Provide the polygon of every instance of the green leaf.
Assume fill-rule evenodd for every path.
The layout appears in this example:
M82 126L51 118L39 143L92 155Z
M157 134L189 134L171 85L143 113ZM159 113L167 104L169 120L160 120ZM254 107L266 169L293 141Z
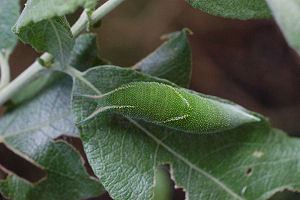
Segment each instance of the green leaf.
M23 42L31 44L38 52L47 52L53 55L61 64L63 66L67 65L69 61L70 55L71 57L71 52L75 43L72 35L68 21L65 17L53 17L55 18L45 20L35 23L31 23L24 27L18 28L15 26L13 30L19 37Z
M98 53L99 49L97 45L96 36L96 34L83 34L76 38L75 45L72 51L69 63L71 67L72 66L81 71L83 71L87 70L87 69L98 65L102 65L107 64L107 62L99 58Z
M185 0L189 3L193 6L193 7L198 8L208 13L213 15L231 18L245 19L262 18L269 18L271 15L270 11L265 1L263 0Z
M34 149L36 155L31 155L35 162L35 163L42 167L48 173L45 179L33 185L12 174L8 176L6 180L0 180L0 190L5 197L15 200L57 200L74 199L74 200L91 197L99 196L104 190L99 182L95 179L89 176L85 170L81 159L78 153L69 145L63 142L53 142L49 141L43 145L43 149Z
M98 58L98 47L96 41L96 34L84 34L75 39L75 44L71 53L69 60L70 65L80 70L86 70L97 65L105 64L106 62ZM10 99L6 106L13 107L20 104L25 101L29 100L38 94L44 89L48 86L53 84L57 80L62 78L62 74L57 72L47 71L46 74L41 75L38 79L28 85L24 88L20 92ZM62 68L59 63L55 63L55 68Z
M270 7L276 20L280 27L290 46L293 48L300 54L300 36L299 38L300 30L300 0L291 0L287 1L277 0L266 0L266 1Z
M54 86L49 88L31 101L10 112L6 112L4 116L0 119L0 143L3 143L14 152L46 172L46 176L38 182L33 184L26 181L13 173L5 180L0 180L0 191L6 196L11 199L18 200L51 200L80 199L97 196L105 191L99 181L89 176L84 168L79 153L70 146L64 142L54 141L54 139L62 135L70 135L77 136L78 133L73 123L70 105L71 85L70 79L64 79Z
M192 33L187 29L182 29L184 30L165 35L161 38L165 39L169 39L169 40L143 60L136 64L133 68L146 74L169 80L173 82L182 87L188 88L189 84L191 75L191 51L190 46L188 42L187 35Z
M80 6L87 7L85 8L90 8L94 6L97 2L97 0L43 0L28 0L24 9L21 15L16 24L16 31L19 32L24 27L30 24L31 23L36 23L41 21L50 19L57 16L63 16L67 14L69 14L73 12Z
M12 51L15 46L17 43L17 38L11 31L12 26L14 25L18 18L19 14L20 7L19 4L19 0L1 0L0 3L0 49L1 51L6 50Z
M14 27L13 30L20 38L23 42L31 44L37 51L42 52L47 52L53 55L57 59L59 60L62 66L68 65L71 54L74 44L73 36L71 32L69 24L64 15L74 12L79 6L83 6L89 8L93 7L97 2L97 0L46 0L41 1L39 0L28 0L26 5L22 13Z
M142 121L138 121L115 114L108 113L100 116L86 126L78 127L89 160L94 171L110 194L115 199L151 199L153 194L154 180L154 175L158 166L164 163L170 164L172 177L178 187L183 187L189 199L194 200L211 200L220 199L224 200L239 199L266 199L276 192L284 189L299 190L300 171L299 166L300 141L286 136L283 132L270 128L268 123L263 117L260 123L245 125L233 130L211 135L196 135L184 133ZM73 93L96 95L110 91L127 83L141 81L151 81L164 82L162 80L133 71L114 67L102 66L87 71L79 80L75 79ZM73 114L76 121L87 116L96 109L97 103L86 98L84 102L76 97L73 101Z

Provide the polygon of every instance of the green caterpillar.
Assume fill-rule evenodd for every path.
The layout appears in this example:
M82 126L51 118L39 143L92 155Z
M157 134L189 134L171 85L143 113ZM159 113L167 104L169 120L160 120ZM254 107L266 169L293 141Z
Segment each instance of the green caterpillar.
M192 93L188 90L176 88L165 84L154 82L134 82L116 89L103 95L97 96L75 95L95 99L98 104L98 109L85 119L76 125L81 125L89 121L98 115L104 112L112 112L122 114L122 115L145 120L154 123L159 124L182 131L196 133L213 133L235 128L236 127L242 124L260 121L259 118L249 113L241 107L236 105L220 101L207 97L202 97Z

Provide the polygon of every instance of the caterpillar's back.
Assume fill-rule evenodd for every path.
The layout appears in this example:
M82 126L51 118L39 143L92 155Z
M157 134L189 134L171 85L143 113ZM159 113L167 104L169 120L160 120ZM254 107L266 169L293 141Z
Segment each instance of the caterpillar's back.
M242 124L259 121L260 119L250 114L244 109L239 106L218 101L213 99L202 97L192 93L187 90L172 87L172 86L154 82L134 82L116 89L110 92L100 96L86 96L96 100L98 104L98 109L84 120L78 123L79 124L85 123L103 112L113 112L135 118L143 119L147 121L167 126L176 129L188 132L201 133L209 133L218 132L234 128Z

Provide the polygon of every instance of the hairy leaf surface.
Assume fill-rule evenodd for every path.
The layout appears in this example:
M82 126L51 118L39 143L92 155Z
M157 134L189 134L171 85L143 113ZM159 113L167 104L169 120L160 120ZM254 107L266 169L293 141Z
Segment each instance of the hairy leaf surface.
M98 53L99 53L99 49L97 45L96 36L96 34L81 34L75 41L75 45L72 51L71 56L69 59L70 66L72 66L81 71L85 71L89 68L99 65L107 64L107 61L105 61L99 58Z
M16 26L14 27L14 31L19 37L23 42L28 43L34 47L38 52L47 52L53 55L63 66L67 64L71 55L71 52L75 43L72 35L68 21L65 17L56 17L49 19L37 22L38 23L31 23L24 27L20 28Z
M14 111L8 112L0 119L0 143L4 143L9 149L46 172L46 176L38 182L34 184L28 182L11 172L5 180L0 180L0 191L5 196L11 199L18 200L51 200L80 199L97 196L104 192L103 188L99 181L89 176L84 168L79 153L70 146L64 142L54 141L54 139L62 135L72 135L77 136L78 133L72 121L72 115L70 106L71 84L70 79L61 82L53 87L44 90L44 92L29 102L24 104Z
M17 20L19 15L20 6L19 5L19 0L1 0L0 3L0 51L7 50L12 51L12 50L15 46L17 42L17 37L12 33L11 29Z
M245 125L233 130L214 135L194 135L184 133L167 128L108 113L100 116L85 126L79 127L80 134L83 141L88 158L96 174L114 199L151 199L153 194L154 176L157 167L163 163L169 163L171 167L171 172L177 186L183 187L190 199L201 200L230 199L266 199L276 192L285 189L300 190L299 182L300 174L299 162L300 144L299 139L288 138L282 131L271 129L267 121L262 116L259 124ZM89 70L79 79L75 79L74 93L87 93L91 95L97 95L108 92L127 83L139 81L146 81L166 82L162 80L133 71L110 66L103 66ZM75 98L73 102L73 113L76 122L82 120L97 108L97 102Z
M287 1L277 0L266 0L270 7L276 20L285 36L287 41L292 48L294 48L300 55L300 39L299 35L300 31L300 0L291 0Z
M188 2L194 7L198 8L213 15L225 17L242 19L263 18L267 18L271 16L270 10L269 9L265 1L263 0L185 0Z
M57 59L58 59L63 66L67 65L74 45L73 37L68 23L64 16L68 14L73 12L80 6L91 8L97 3L97 0L46 0L41 1L39 0L28 0L24 9L22 13L14 27L14 31L20 38L23 42L31 44L37 51L42 52L47 52L53 55Z
M20 33L20 29L30 24L31 23L36 23L45 20L50 19L57 16L63 16L70 13L74 12L79 6L87 7L88 8L92 7L96 4L97 0L42 0L28 0L24 9L20 17L17 22L16 27L16 31Z

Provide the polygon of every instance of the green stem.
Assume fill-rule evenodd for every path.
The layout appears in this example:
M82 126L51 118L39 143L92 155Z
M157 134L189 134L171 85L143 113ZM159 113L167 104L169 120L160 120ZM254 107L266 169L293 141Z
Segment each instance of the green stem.
M94 24L96 23L113 10L123 2L126 0L110 0L106 2L92 13L91 18L92 24ZM86 27L88 23L88 21L87 10L85 10L77 21L73 26L71 30L72 30L73 36L76 37L82 32L83 32Z
M2 90L5 86L9 84L10 80L10 69L8 61L10 53L10 52L11 51L7 50L3 53L5 54L0 53L0 61L1 75L0 86L0 90Z
M2 90L0 92L0 105L2 105L14 95L23 87L27 84L34 80L39 74L44 72L48 70L48 69L40 65L41 64L37 61L36 61L30 66L20 75L13 81L9 84ZM97 22L119 5L126 0L109 0L100 7L98 8L92 13L91 18L93 25ZM75 37L76 37L85 30L86 26L88 23L88 18L85 10L77 21L72 27L72 33L75 39ZM53 56L47 53L44 53L41 57L42 60L46 63L50 62L53 58Z
M22 88L27 84L34 80L41 74L50 69L48 69L40 65L41 64L37 61L36 61L28 68L13 81L8 85L1 90L0 93L0 105L2 105L14 95ZM41 59L46 60L51 60L52 56L50 54L46 53L41 56Z

